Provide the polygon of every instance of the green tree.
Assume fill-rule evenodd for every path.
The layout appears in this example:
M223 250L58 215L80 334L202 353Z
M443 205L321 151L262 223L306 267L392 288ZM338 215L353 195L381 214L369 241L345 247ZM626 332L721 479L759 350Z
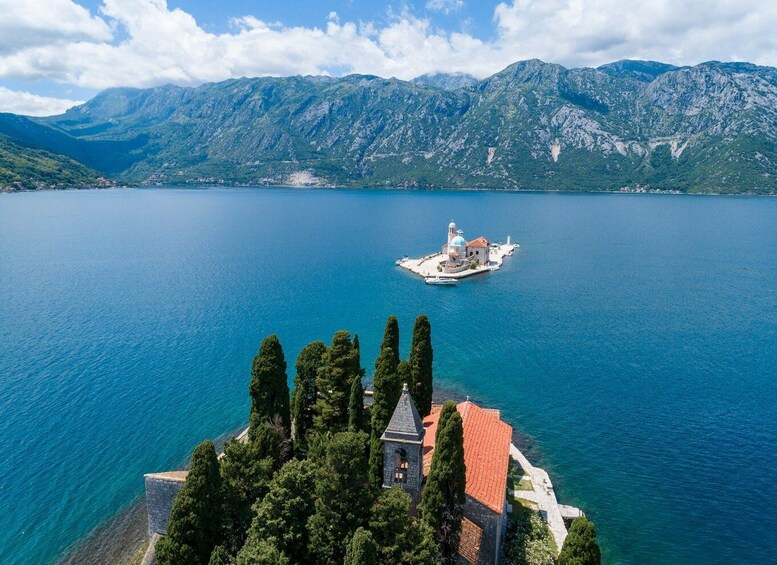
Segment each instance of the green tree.
M309 521L309 549L316 563L339 563L343 561L345 547L358 527L366 526L374 494L368 483L365 447L367 437L365 433L342 432L334 435L327 445L326 455L316 473L315 488L315 512Z
M369 526L378 548L378 563L385 565L406 564L411 565L432 563L437 554L437 547L430 529L426 523L416 523L410 515L411 497L398 485L390 489L382 491L371 509Z
M349 420L348 431L354 432L365 431L367 427L365 422L364 399L364 389L362 385L361 377L358 376L354 378L350 393L349 410Z
M373 402L371 410L371 427L369 461L370 477L371 484L378 488L383 484L383 446L380 439L387 426L399 400L402 390L402 384L399 379L397 370L398 366L393 348L383 347L376 362L376 369L373 385Z
M253 517L252 505L266 493L268 484L272 477L275 461L273 457L262 452L262 442L247 443L238 441L233 438L224 445L224 456L220 462L220 470L223 484L225 507L226 539L227 545L234 553L241 548L244 542ZM268 424L262 424L263 429Z
M584 517L578 517L573 522L571 526L558 558L558 565L599 565L601 562L601 553L596 538L595 524Z
M412 385L410 366L407 360L401 360L397 366L397 381L401 385L408 384L408 388Z
M250 425L249 434L252 440L258 426L279 416L286 432L286 436L290 438L290 422L289 393L285 357L280 343L276 335L270 335L263 340L259 352L253 361L252 378L249 388L251 399Z
M432 372L433 360L433 352L431 338L431 328L428 318L424 315L419 315L416 319L414 326L409 360L411 376L409 387L419 413L422 418L428 415L431 411L433 387L433 376Z
M208 563L212 550L223 541L223 492L218 460L213 442L208 440L198 445L194 451L188 475L174 501L167 529L167 535L160 539L156 546L157 562L161 565L203 565Z
M444 405L439 417L434 450L430 469L419 507L422 518L433 531L440 550L441 561L444 565L456 562L465 502L466 470L464 460L462 420L454 402L448 400Z
M387 318L386 325L384 331L384 336L381 345L381 352L387 348L391 348L394 353L395 361L395 365L399 363L400 357L399 328L397 318L392 315Z
M285 465L270 483L268 492L261 501L256 504L254 516L245 546L241 551L241 555L247 555L258 552L261 541L270 538L275 540L274 546L293 563L309 562L307 521L313 513L315 508L311 488L314 478L313 466L309 461L292 460Z
M538 513L527 509L520 509L510 514L505 542L505 565L555 565L554 544L551 534L547 526Z
M290 441L287 435L287 431L281 420L277 416L270 421L262 424L256 429L253 439L250 443L255 446L257 457L261 459L267 458L271 458L273 462L273 472L279 470L291 457L292 450Z
M211 554L208 565L235 565L235 559L226 548L225 546L220 545L216 546Z
M347 548L344 565L377 565L376 552L376 545L371 533L360 526L355 532Z
M294 449L298 456L304 457L307 451L307 434L313 426L313 420L317 395L316 380L318 371L323 367L326 350L325 344L320 341L315 341L304 347L300 353L295 363L296 373L294 380L294 387L291 404L291 414L294 424Z
M297 565L293 562L277 547L277 540L271 537L266 539L260 540L254 545L244 547L238 555L237 560L237 565Z
M348 406L353 379L358 375L359 370L356 352L348 332L341 330L334 334L331 345L324 356L324 363L317 374L316 386L318 394L314 419L314 427L319 431L329 431L336 432L346 430L348 425Z
M358 373L360 377L364 376L366 371L361 366L360 344L358 334L354 334L353 343L353 347L355 351L356 361L356 365L358 368Z

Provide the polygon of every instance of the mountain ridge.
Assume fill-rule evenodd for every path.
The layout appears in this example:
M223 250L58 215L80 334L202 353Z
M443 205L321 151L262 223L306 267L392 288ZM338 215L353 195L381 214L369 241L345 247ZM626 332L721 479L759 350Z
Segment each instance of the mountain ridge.
M666 191L777 194L777 69L745 63L708 62L682 68L652 61L618 61L595 68L571 69L533 59L515 63L480 81L466 75L438 73L408 81L371 75L349 75L339 78L308 76L243 78L189 87L168 85L149 89L114 88L102 92L84 104L50 118L0 118L0 133L17 143L69 156L123 182L146 184L215 183L234 184L305 184L334 186L572 190L662 190ZM20 136L18 120L27 120L42 128L31 139Z

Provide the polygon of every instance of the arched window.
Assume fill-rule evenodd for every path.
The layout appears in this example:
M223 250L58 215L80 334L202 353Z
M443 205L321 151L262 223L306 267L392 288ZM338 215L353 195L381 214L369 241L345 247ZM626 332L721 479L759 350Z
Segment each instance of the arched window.
M408 469L407 452L403 449L400 448L395 451L394 458L395 467L394 472L394 482L396 483L403 484L407 482Z

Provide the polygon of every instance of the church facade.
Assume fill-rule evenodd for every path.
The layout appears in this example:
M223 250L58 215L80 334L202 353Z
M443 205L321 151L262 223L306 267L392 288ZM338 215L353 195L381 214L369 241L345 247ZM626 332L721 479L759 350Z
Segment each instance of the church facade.
M506 495L512 428L501 420L498 410L483 409L468 400L457 405L457 409L462 416L466 473L466 501L459 548L459 564L466 565L499 563L506 525L507 502ZM390 422L381 438L384 446L384 488L390 488L398 484L412 497L414 509L419 500L424 481L430 470L440 410L441 406L433 406L431 415L421 420L406 384Z
M471 241L467 242L463 236L463 231L457 228L455 222L451 221L448 227L447 239L447 243L442 246L442 253L444 258L441 264L442 270L449 273L462 271L468 269L472 263L481 266L489 264L490 243L485 237L481 236Z

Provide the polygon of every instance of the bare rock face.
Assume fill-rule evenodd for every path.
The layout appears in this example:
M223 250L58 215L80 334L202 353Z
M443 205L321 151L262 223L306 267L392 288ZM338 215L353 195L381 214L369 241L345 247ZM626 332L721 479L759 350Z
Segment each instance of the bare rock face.
M516 63L481 82L467 75L432 75L409 82L372 76L259 78L233 80L191 88L111 89L61 116L34 120L18 117L0 119L0 134L15 143L65 155L101 173L132 182L203 182L363 186L471 187L566 190L614 190L644 188L698 192L777 193L777 69L748 64L711 62L687 68L646 61L621 61L595 69L570 69L533 60Z

